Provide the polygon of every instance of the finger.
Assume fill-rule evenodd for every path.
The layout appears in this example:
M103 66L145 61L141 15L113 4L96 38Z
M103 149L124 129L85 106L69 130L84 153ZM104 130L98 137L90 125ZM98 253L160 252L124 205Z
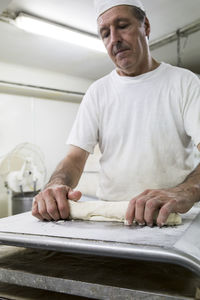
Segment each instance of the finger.
M169 201L164 205L162 206L159 212L157 219L157 224L160 228L161 227L165 225L168 218L171 212L172 213L177 212L177 204L176 199L175 201L174 199Z
M56 189L54 192L54 196L56 200L57 204L58 211L61 218L62 219L67 219L69 216L69 205L67 199L67 194L69 190L70 189L66 187L66 188L61 187L61 188Z
M56 221L60 219L61 217L59 213L58 207L56 201L57 200L53 197L49 195L47 198L44 198L46 206L46 209L48 214L52 219Z
M43 220L43 219L40 215L38 211L38 205L36 201L35 200L34 198L32 205L32 215L37 218L41 220Z
M70 190L68 193L68 199L70 200L77 201L81 198L82 194L80 191L76 191Z
M135 202L135 220L139 225L144 226L145 224L144 214L146 202L147 201L149 197L145 195L144 196L140 195Z
M156 212L157 211L158 211L162 204L162 202L159 197L155 197L153 198L149 198L147 202L146 202L144 214L144 218L146 223L149 227L152 227L154 223L154 219Z
M38 207L38 211L43 220L47 220L49 221L51 220L51 216L49 215L47 211L45 202L43 198L39 198L41 199L37 202Z
M82 194L80 191L67 190L69 194L61 193L57 199L57 203L60 214L63 219L67 219L68 218L70 213L69 204L67 200L67 199L75 201L77 201L81 198Z
M135 218L135 203L138 198L142 196L147 194L149 191L150 190L145 190L144 192L135 197L130 201L126 212L125 219L125 224L127 225L131 225L133 222Z
M54 191L54 190L49 188L45 190L41 193L41 197L42 199L41 201L42 209L44 209L43 213L46 215L47 213L50 218L52 221L52 219L56 221L60 219L61 218L58 207L57 206L57 200L55 196ZM42 201L43 199L44 203ZM39 200L38 203L40 203ZM45 210L46 207L46 212Z
M125 224L128 225L132 225L133 221L135 217L135 199L133 199L129 202L125 217Z

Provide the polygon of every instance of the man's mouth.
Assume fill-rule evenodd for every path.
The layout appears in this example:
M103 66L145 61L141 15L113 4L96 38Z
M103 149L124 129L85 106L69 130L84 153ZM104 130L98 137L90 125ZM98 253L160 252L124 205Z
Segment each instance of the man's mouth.
M127 49L121 49L115 52L115 56L117 56L117 55L126 51L130 49L125 48Z
M117 56L119 54L124 52L128 50L129 49L124 49L117 51L118 52L114 55Z

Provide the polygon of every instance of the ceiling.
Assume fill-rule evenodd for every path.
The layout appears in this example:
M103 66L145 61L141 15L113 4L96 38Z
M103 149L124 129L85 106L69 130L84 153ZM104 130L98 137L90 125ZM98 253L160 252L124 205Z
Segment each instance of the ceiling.
M69 43L58 41L29 33L23 31L10 24L0 21L1 40L0 55L0 61L5 62L49 70L54 72L58 72L86 78L93 80L97 79L112 70L114 66L106 54L75 46ZM93 33L97 33L95 17L93 5L93 0L33 0L15 0L11 1L7 0L0 0L6 3L2 10L10 15L14 15L21 11L84 30ZM200 5L200 0L142 0L151 24L151 32L150 43L159 38L161 38L199 19ZM181 54L182 66L200 74L200 30L181 39ZM156 60L177 64L177 42L176 41L151 51Z

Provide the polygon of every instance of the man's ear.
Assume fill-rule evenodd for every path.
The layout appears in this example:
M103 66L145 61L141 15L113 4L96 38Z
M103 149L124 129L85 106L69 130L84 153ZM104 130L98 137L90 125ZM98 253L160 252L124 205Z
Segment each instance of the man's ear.
M145 29L146 35L148 38L149 39L151 28L150 27L150 23L147 17L145 17L145 24L144 22L145 26Z
M200 142L197 146L197 147L200 152Z

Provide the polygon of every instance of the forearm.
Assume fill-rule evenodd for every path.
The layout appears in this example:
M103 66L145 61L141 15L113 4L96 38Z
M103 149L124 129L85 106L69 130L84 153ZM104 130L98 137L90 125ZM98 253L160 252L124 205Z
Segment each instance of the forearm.
M88 152L84 150L74 146L71 146L68 155L61 161L52 175L46 187L48 187L55 184L56 185L65 185L71 188L75 188L78 183L81 176L87 159L89 154Z
M194 202L194 203L200 201L200 164L199 164L192 173L190 173L182 183L177 186L177 188L182 190L187 193L191 200L192 198Z
M77 185L80 178L83 170L81 166L76 162L70 159L70 157L68 157L61 161L52 175L49 181L46 186L47 187L53 184L66 185L72 188L73 188Z

